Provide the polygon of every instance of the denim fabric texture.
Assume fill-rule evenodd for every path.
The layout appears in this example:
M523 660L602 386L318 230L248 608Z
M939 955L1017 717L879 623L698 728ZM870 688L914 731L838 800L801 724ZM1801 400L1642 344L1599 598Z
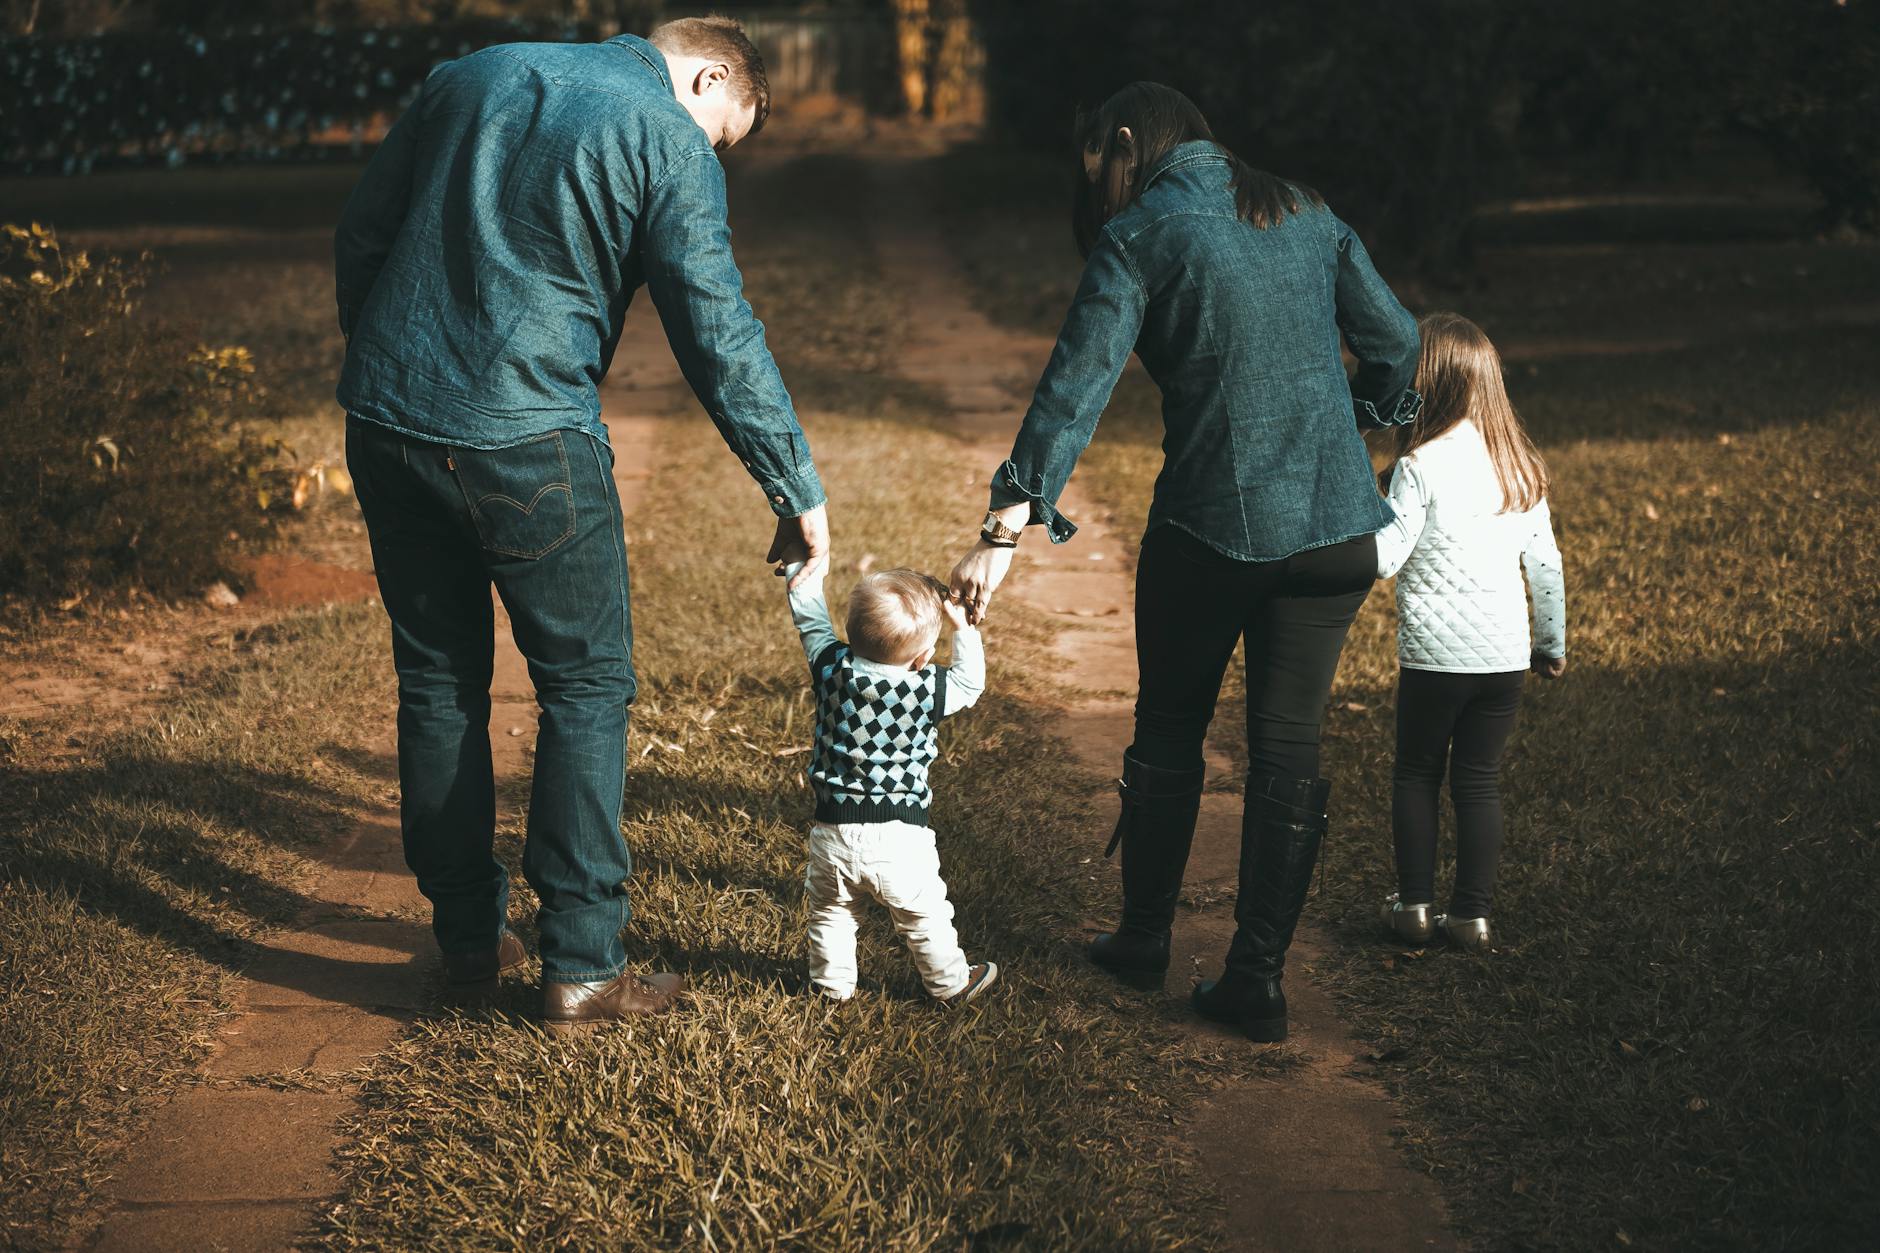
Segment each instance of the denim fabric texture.
M642 38L624 36L599 44L515 44L492 47L437 67L369 164L344 211L335 239L339 320L349 345L337 399L349 415L454 447L490 449L519 445L555 430L578 430L606 441L597 389L611 362L631 297L645 283L688 383L779 516L794 517L823 502L823 491L794 410L743 289L731 246L723 168L706 135L677 101L663 56Z
M1271 561L1378 530L1393 516L1380 498L1359 428L1413 422L1421 403L1411 389L1420 346L1416 323L1379 276L1357 236L1331 210L1302 203L1302 211L1262 230L1238 219L1226 156L1211 142L1180 144L1145 173L1139 199L1110 220L1101 233L1011 454L991 483L994 509L1029 501L1032 519L1062 543L1077 529L1055 506L1133 350L1163 393L1165 463L1156 483L1148 530L1173 524L1237 561ZM1359 364L1348 379L1340 353L1341 333Z
M489 727L494 646L491 585L501 597L533 682L540 715L522 870L539 898L539 944L545 980L583 982L610 978L624 969L630 857L620 829L629 706L635 693L625 545L610 450L580 430L552 430L493 451L422 441L355 418L347 425L347 459L368 528L380 589L392 626L393 655L399 683L398 755L404 852L421 890L432 903L434 933L444 953L465 953L496 946L506 914L508 875L493 854L495 810Z

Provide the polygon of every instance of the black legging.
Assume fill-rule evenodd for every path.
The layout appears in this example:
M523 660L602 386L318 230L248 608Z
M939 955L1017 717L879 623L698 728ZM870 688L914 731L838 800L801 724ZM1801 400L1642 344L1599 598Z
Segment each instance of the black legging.
M1239 639L1246 638L1248 739L1251 773L1289 779L1317 777L1321 724L1344 639L1376 577L1376 540L1366 535L1271 562L1245 562L1226 557L1176 526L1161 526L1144 540L1138 571L1135 608L1140 680L1132 754L1149 766L1183 771L1202 765L1202 747L1229 660Z
M1525 671L1457 674L1402 668L1398 691L1396 760L1393 773L1392 822L1400 898L1409 903L1433 902L1438 830L1439 793L1447 761L1457 829L1457 867L1450 913L1455 918L1487 917L1491 905L1503 836L1499 775L1502 754L1516 721Z

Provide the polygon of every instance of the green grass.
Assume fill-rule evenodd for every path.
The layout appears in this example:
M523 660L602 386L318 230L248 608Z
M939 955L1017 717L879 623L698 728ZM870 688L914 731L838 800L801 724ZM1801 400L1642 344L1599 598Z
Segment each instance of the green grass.
M1388 813L1395 661L1392 598L1380 587L1355 626L1331 701L1324 768L1337 784L1325 876L1310 913L1336 940L1323 972L1360 1033L1377 1041L1412 1127L1407 1150L1445 1186L1459 1228L1488 1248L1827 1248L1860 1245L1880 1222L1871 1164L1880 1148L1880 1085L1869 957L1880 943L1880 913L1872 906L1880 802L1877 610L1880 420L1871 385L1873 293L1880 257L1870 246L1790 241L1617 246L1551 234L1541 243L1487 249L1468 287L1406 286L1413 308L1455 307L1482 322L1510 358L1510 390L1548 456L1569 583L1570 672L1560 685L1532 684L1504 778L1510 835L1497 907L1500 951L1481 961L1440 949L1412 958L1376 936L1374 909L1391 884ZM1008 158L969 153L946 172L957 242L987 313L1019 329L1051 331L1076 279L1051 180ZM1138 373L1121 388L1080 471L1127 529L1139 529L1159 459L1157 397ZM1215 723L1222 745L1244 751L1236 675Z

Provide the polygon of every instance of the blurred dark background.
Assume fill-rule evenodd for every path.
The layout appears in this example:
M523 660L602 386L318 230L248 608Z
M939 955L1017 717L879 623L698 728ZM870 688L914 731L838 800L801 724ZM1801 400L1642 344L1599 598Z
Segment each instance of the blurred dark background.
M847 0L807 3L721 5L746 21L769 60L780 106L824 118L844 110L986 129L995 137L1034 146L1065 145L1076 112L1134 78L1160 78L1190 93L1225 140L1254 162L1314 184L1402 264L1444 264L1467 255L1476 209L1501 197L1626 190L1754 191L1780 181L1810 197L1810 227L1821 232L1872 233L1880 222L1880 5L1870 0L1585 0L1548 6L1492 0L1427 0L1413 5L1357 0ZM2 0L0 170L75 175L106 167L353 156L378 136L436 62L496 41L604 37L704 7L623 0Z

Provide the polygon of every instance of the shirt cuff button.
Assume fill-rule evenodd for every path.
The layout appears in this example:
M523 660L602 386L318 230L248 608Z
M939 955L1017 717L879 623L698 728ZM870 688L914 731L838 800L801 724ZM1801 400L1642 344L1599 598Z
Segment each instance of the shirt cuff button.
M773 503L781 505L785 503L785 498L780 495L772 496Z

